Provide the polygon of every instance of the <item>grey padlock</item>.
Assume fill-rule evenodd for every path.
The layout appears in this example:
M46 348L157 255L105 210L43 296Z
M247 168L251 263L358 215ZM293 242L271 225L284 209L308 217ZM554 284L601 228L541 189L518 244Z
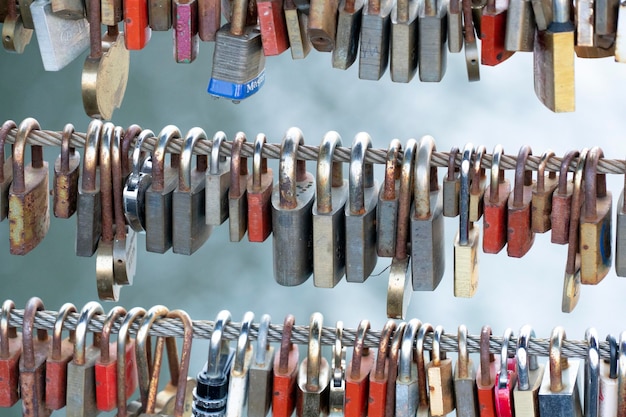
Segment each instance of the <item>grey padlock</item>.
M279 181L274 187L272 195L272 214L274 273L275 280L281 285L290 286L300 285L308 279L313 271L313 241L312 210L315 194L315 178L306 171L306 165L304 160L297 160L298 146L304 144L302 132L297 128L290 128L286 133L282 141L279 168Z
M242 132L237 132L231 148L230 173L230 186L228 194L229 229L231 242L239 242L245 235L248 227L247 216L248 212L247 197L248 168L247 159L241 155L243 145L246 141L246 135Z
M206 174L206 223L213 226L219 226L229 217L228 202L228 193L231 181L229 158L220 155L220 150L227 139L224 132L218 131L213 137L209 167Z
M405 328L400 349L400 355L398 369L398 374L395 383L395 417L414 417L417 411L419 399L418 379L417 364L415 360L414 349L414 341L419 330L422 324L418 319L411 319Z
M345 397L346 383L345 379L346 365L345 361L346 353L346 348L342 345L343 331L343 321L337 321L335 327L335 341L332 350L330 387L329 398L329 415L336 417L343 417L345 405Z
M447 6L447 16L448 14L447 25L448 49L450 53L457 53L461 52L463 45L463 14L461 6L461 0L449 0Z
M399 154L402 149L399 139L393 139L390 143L388 148L384 182L381 186L378 196L377 213L377 237L376 246L378 256L385 257L393 257L396 252L396 239L399 193L399 175L400 171L399 160Z
M373 165L365 162L366 150L372 147L371 138L366 132L361 132L356 135L352 145L349 181L349 203L345 208L346 222L346 281L363 283L369 277L377 262L376 243L376 206L378 198L378 186L373 176Z
M337 24L335 44L332 54L332 64L333 68L345 70L353 64L357 57L360 35L362 14L364 6L364 0L341 0L338 10Z
M132 171L125 184L123 192L124 213L129 226L136 232L144 232L146 227L145 204L145 192L152 183L151 164L148 172L143 168L147 158L141 148L146 140L156 137L150 129L145 129L140 134L135 144L132 155Z
M510 0L506 18L505 49L508 51L519 51L532 52L536 26L532 3L531 0Z
M248 417L265 417L269 410L272 402L273 386L273 369L275 350L269 343L269 331L271 318L267 313L261 317L259 325L257 337L257 343L254 355L254 359L249 369L248 411Z
M433 0L425 0L419 12L418 58L419 74L420 81L425 82L440 82L445 75L447 63L447 47L446 43L447 37L447 9L444 2Z
M456 412L458 417L475 417L479 416L476 383L476 371L467 349L467 340L468 332L465 325L460 325L458 329L458 359L454 371L454 388L456 399Z
M298 393L296 407L296 415L299 417L316 417L328 415L329 386L330 376L330 367L327 361L322 354L322 337L323 317L321 313L313 313L310 321L307 357L302 362L299 367L298 374Z
M418 10L419 2L416 0L398 0L394 6L391 16L391 39L390 64L391 78L393 82L398 82L407 83L412 80L417 70L418 58Z
M253 359L254 345L250 343L250 331L255 314L249 311L244 314L242 321L236 349L234 362L230 372L230 376L228 394L228 399L226 407L226 417L242 417L244 409L247 402L249 377L249 370Z
M393 0L369 0L367 5L363 12L361 26L361 31L360 35L361 39L359 61L359 78L369 80L379 80L387 69L389 61L389 43L391 21L390 17L393 6Z

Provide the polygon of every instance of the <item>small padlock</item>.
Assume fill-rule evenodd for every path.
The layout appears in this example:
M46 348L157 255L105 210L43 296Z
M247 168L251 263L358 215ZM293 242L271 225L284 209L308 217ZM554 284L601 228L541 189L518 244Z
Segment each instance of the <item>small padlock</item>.
M459 169L456 165L456 157L459 152L458 147L454 146L448 154L448 159L447 174L444 178L443 183L443 215L447 217L455 217L459 215L460 176L459 175Z
M43 146L31 146L31 163L25 167L25 152L27 137L34 130L40 130L39 124L34 118L27 118L19 126L13 150L12 164L13 170L13 181L9 189L9 231L10 253L14 255L25 255L35 248L44 238L48 231L50 222L49 207L48 163L43 160Z
M159 140L152 154L152 180L145 192L146 251L165 254L172 246L172 229L173 217L172 206L173 194L178 184L178 171L180 160L180 155L171 153L169 166L164 165L168 146L174 137L183 138L180 131L176 126L170 125L163 128L159 134Z
M445 352L440 349L440 341L443 334L443 326L437 326L433 334L432 351L433 358L426 366L428 385L430 394L429 399L431 416L444 416L451 412L455 409L454 385L453 374L452 359L446 357Z
M313 313L310 321L308 347L307 356L300 365L298 372L298 391L296 407L296 415L299 417L315 417L328 414L328 404L330 373L330 367L326 359L322 356L321 347L321 341L323 321L323 317L321 313Z
M307 33L309 39L314 48L321 52L331 52L334 48L336 33L338 8L339 0L310 0L310 6Z
M417 70L418 62L418 16L419 2L412 0L401 0L396 2L391 13L390 66L391 80L394 82L400 82L407 83L412 80Z
M472 16L473 9L471 0L462 0L464 31L464 42L466 66L468 77L468 81L472 82L480 80L480 55L476 40L476 33L474 25L474 20ZM478 27L478 33L480 33L480 29Z
M359 324L354 345L352 358L346 369L346 380L345 403L344 413L346 417L365 417L368 413L369 383L369 379L370 373L374 366L375 356L365 345L365 338L371 323L367 320L362 320Z
M365 0L341 0L338 7L338 13L335 46L332 53L332 64L333 68L345 70L349 68L357 58L361 28L361 23Z
M203 42L215 41L216 34L221 25L222 13L221 7L222 9L221 1L200 1L198 4L198 31L199 37Z
M372 163L365 163L366 151L372 146L370 137L366 132L361 132L356 135L352 145L350 164L349 187L349 202L346 206L345 212L346 220L346 281L351 282L364 282L369 277L377 262L376 243L376 206L378 198L378 185L374 179Z
M361 22L359 66L359 78L369 80L379 80L386 70L389 63L389 41L391 21L391 14L394 2L391 0L368 0L367 5L363 10Z
M526 145L520 148L517 158L515 173L515 183L513 193L509 196L508 207L507 246L507 256L519 258L525 255L530 249L534 242L534 234L531 225L532 190L534 183L531 170L526 170L525 166L528 156L533 154L530 147Z
M127 0L123 2L124 28L125 35L124 40L126 49L131 50L142 50L146 46L150 39L152 34L152 30L149 24L149 9L147 0Z
M483 157L486 152L486 147L483 145L479 145L475 150L475 154L472 171L471 170L470 200L470 221L475 222L479 221L484 211L484 196L487 184L486 179L485 169L481 167Z
M13 178L12 163L12 154L5 160L5 149L6 138L10 130L14 129L18 126L11 120L5 121L0 129L0 222L7 218L9 207L9 188Z
M395 415L396 405L396 381L398 373L398 362L400 354L400 348L406 326L406 322L399 322L390 344L389 351L388 381L390 381L387 385L387 394L384 415L387 417L392 417Z
M250 330L255 315L249 311L244 314L241 324L233 365L230 371L228 394L228 399L226 407L226 417L241 417L247 402L249 382L249 371L254 355L254 345L250 343Z
M517 343L516 351L518 382L513 391L513 397L516 416L525 417L539 417L538 394L539 388L543 377L545 366L544 364L538 364L537 357L529 354L529 347L530 339L535 336L535 331L528 325L521 327Z
M199 128L191 128L185 138L179 166L179 180L177 188L173 192L172 204L173 220L172 230L173 242L173 253L190 255L200 248L209 237L213 228L205 223L205 173L207 166L207 155L197 155L196 166L192 171L191 164L194 149L201 139L207 140L206 132Z
M443 78L445 74L447 65L447 48L446 44L447 34L447 8L445 2L433 0L425 0L420 6L418 13L418 33L418 57L419 77L421 82L440 82Z
M600 369L599 396L599 416L604 417L617 416L618 392L618 344L615 338L611 335L607 335L606 340L609 345L610 354L609 359L601 362Z
M517 368L509 369L507 365L509 361L508 354L508 348L511 337L513 337L513 333L511 329L507 328L504 333L502 341L500 357L500 368L497 377L497 382L494 387L495 391L495 396L496 410L498 417L513 417L514 413L514 402L513 391L517 383Z
M272 194L272 214L274 273L275 280L281 285L290 286L300 285L307 280L313 271L313 244L312 211L316 189L314 177L306 171L306 160L297 160L298 147L304 144L302 132L297 128L290 128L286 133L282 142L279 169L279 181L274 187Z
M540 415L579 417L583 416L578 389L577 380L580 364L580 360L573 360L562 357L562 344L565 337L565 330L559 326L553 329L550 341L549 357L550 361L550 371L544 374L539 393L539 399Z
M395 380L395 416L400 417L412 417L416 415L419 400L418 379L417 365L415 361L416 357L414 353L414 340L422 324L418 319L411 319L405 327L400 348L400 356L398 366L397 376Z
M598 417L599 413L600 387L600 354L597 331L593 327L586 329L585 336L588 345L584 371L584 417Z
M137 232L144 232L146 228L145 195L147 188L151 185L152 179L152 174L145 169L148 160L145 153L141 149L145 141L155 137L154 133L150 129L145 129L140 133L133 150L132 155L132 171L125 182L123 192L123 210L126 220L132 229Z
M239 242L246 233L248 225L247 218L247 191L248 169L247 158L241 155L242 149L247 138L243 132L238 132L235 137L231 150L230 171L230 186L228 194L229 208L229 220L230 242Z
M476 381L476 371L473 363L468 353L467 342L468 332L465 325L458 326L458 357L456 365L454 369L454 386L456 409L457 417L475 417L479 416Z
M219 226L229 217L228 204L228 198L229 188L231 184L230 162L229 158L220 155L220 151L223 145L227 140L225 133L219 130L213 137L209 168L206 174L206 223L213 226Z
M26 28L21 14L18 14L16 2L7 2L7 14L3 21L2 34L2 43L5 50L9 52L13 52L18 54L22 54L25 48L30 42L34 31L33 28Z
M279 353L274 360L273 390L272 405L272 415L275 417L290 417L293 413L296 403L296 386L298 369L299 353L298 347L290 341L295 320L294 315L286 315L284 322Z
M63 130L61 147L61 151L55 162L54 168L53 203L53 212L55 217L62 218L69 218L76 212L78 189L80 159L80 155L70 144L71 138L74 132L74 126L71 124L66 124Z
M455 238L454 247L454 296L467 298L471 297L475 294L478 284L478 261L479 227L469 220L470 180L470 166L474 148L472 144L468 142L463 151L463 156L461 166L461 183L459 209L460 213L459 230Z
M426 362L424 356L424 344L425 338L428 333L433 333L434 338L434 331L433 326L429 323L424 323L418 331L415 346L415 352L417 368L418 382L418 394L417 417L431 417L431 405L429 391L430 386L427 380L427 375ZM431 391L431 395L438 396L437 391L441 392L441 390L437 388ZM433 356L431 350L431 360ZM438 383L438 381L433 381L433 383ZM437 401L437 397L432 399Z
M369 376L368 400L367 413L368 417L385 417L387 400L387 392L389 381L390 354L392 339L392 335L399 331L403 331L403 328L398 327L393 319L389 319L386 323L381 332L378 350L375 365Z
M506 23L506 29L504 45L505 50L510 51L532 52L536 25L531 0L510 0L507 12Z
M131 417L131 413L135 417L142 411L141 403L136 403L131 406L127 405L125 381L136 380L138 385L142 385L143 381L139 380L139 367L148 365L139 360L135 355L134 362L135 366L130 369L126 368L127 364L125 359L125 355L129 342L134 344L127 349L136 354L135 342L132 342L129 335L129 330L134 322L142 319L146 314L146 310L140 307L134 307L127 312L120 326L117 339L117 350L116 381L117 393L116 397L117 401L118 415Z
M62 339L62 335L63 325L69 314L76 312L76 307L70 303L66 303L60 308L55 321L50 355L46 361L46 380L45 397L46 407L52 410L58 410L65 407L66 401L67 371L67 364L72 360L73 354L73 345L75 341L75 332L71 330L68 339Z
M480 345L480 362L476 377L477 395L480 414L481 417L496 417L495 393L495 389L496 378L499 371L499 364L494 355L490 351L489 343L492 332L490 326L486 325L481 328Z
M306 34L306 30L308 26L308 15L302 10L298 8L294 0L285 0L283 3L283 9L285 16L286 24L290 47L292 59L304 59L310 51L311 45L308 37Z
M510 192L510 184L509 180L505 178L505 171L500 168L501 158L505 154L501 145L496 145L492 154L491 175L491 179L490 186L485 190L483 226L484 231L483 242L483 252L488 253L498 253L505 247L507 240L507 204Z
M20 397L19 390L19 363L22 352L22 334L17 332L15 327L10 326L10 315L15 306L13 300L5 300L3 303L0 318L0 407L6 408L11 407L16 404Z
M345 273L346 250L345 207L349 192L348 187L348 181L343 178L342 162L333 162L333 156L337 146L342 147L341 138L337 132L331 131L325 134L320 147L317 164L316 183L316 202L312 208L313 248L313 265L314 283L315 287L330 288L335 287L343 277Z
M274 363L275 349L269 344L270 315L264 314L261 318L259 325L257 336L257 343L253 360L250 366L249 371L248 406L248 416L253 417L265 417L270 409L272 398L273 388L272 379Z
M377 215L376 221L377 229L377 237L376 244L378 256L385 257L391 257L395 256L396 250L396 241L399 193L399 185L400 171L399 154L402 150L401 143L398 139L393 139L389 145L387 156L384 181L378 194Z
M554 157L554 151L548 150L541 157L537 172L537 181L535 186L533 187L531 208L531 226L534 233L544 233L551 229L552 196L558 185L558 180L555 172L551 171L547 177L544 174L545 168L551 157Z
M173 52L175 62L188 64L193 62L197 57L199 51L198 30L198 6L199 2L195 0L174 0L172 9L173 15L174 39L174 45ZM163 3L169 3L168 0Z
M99 335L94 333L94 342L91 346L87 347L87 328L90 320L97 314L105 314L100 304L92 301L87 303L81 311L76 329L76 341L74 345L74 356L72 360L68 365L66 411L68 417L91 417L99 414L96 403L95 364L100 355L100 347L97 339Z
M247 185L248 227L248 240L251 242L262 242L266 240L272 232L271 203L271 196L273 188L273 170L267 167L267 159L262 156L263 147L266 142L266 136L263 134L258 134L255 140L254 149L252 175L248 177Z
M344 415L346 382L345 381L345 364L346 348L342 345L343 331L343 321L337 321L335 327L335 341L332 350L330 387L329 392L329 416L340 417Z
M273 56L278 55L285 51L289 48L289 43L285 15L282 5L283 1L277 0L258 0L257 3L259 22L264 55L267 56Z
M571 161L580 154L578 151L569 151L564 156L561 161L558 186L553 195L552 200L551 223L552 228L551 237L551 242L558 244L567 244L569 240L570 211L573 189L573 180L568 182L567 177Z
M600 158L604 157L603 151L598 147L594 147L589 152L585 168L584 191L584 200L580 221L581 284L597 284L609 273L612 263L612 238L611 234L612 210L612 193L606 189L606 174L597 174L597 164Z
M425 136L420 139L414 177L414 202L411 217L412 280L413 290L430 291L435 290L441 281L445 268L445 262L443 202L443 196L439 189L437 171L436 166L431 166L432 153L436 150L434 139L430 136Z
M505 49L505 41L507 29L507 10L508 6L507 2L500 0L488 0L486 5L482 13L480 26L481 32L481 64L492 66L498 65L512 56L514 52Z
M453 0L448 2L447 7L447 12L448 16L447 27L448 49L450 53L457 53L461 52L463 45L463 17L461 7L461 0Z

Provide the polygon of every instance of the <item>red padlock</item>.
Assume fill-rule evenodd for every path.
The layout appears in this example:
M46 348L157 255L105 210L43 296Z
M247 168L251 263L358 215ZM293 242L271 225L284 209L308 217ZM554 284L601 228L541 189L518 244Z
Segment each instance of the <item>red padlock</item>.
M480 362L476 380L480 417L497 417L495 405L495 395L494 387L499 369L499 365L494 356L490 351L490 347L489 343L492 332L490 326L486 325L481 328L480 347Z
M369 384L368 417L385 417L387 398L387 390L389 378L389 353L392 334L397 333L395 320L388 320L381 333L376 362L374 372L370 373Z
M480 26L481 30L481 64L484 65L494 66L499 64L512 56L514 52L505 50L506 25L507 17L508 0L488 0L485 8L483 9Z
M514 412L513 397L513 393L517 380L517 376L516 361L514 357L508 358L508 351L509 341L513 334L511 329L507 328L504 334L502 343L500 359L501 359L500 370L497 376L497 381L495 387L496 410L499 417L513 417Z
M398 361L400 352L400 348L403 338L406 325L405 321L398 324L398 325L392 339L389 353L388 380L392 382L387 385L387 391L385 413L385 417L395 417L396 398L395 395L396 388L395 384L398 374Z
M500 168L501 158L505 154L501 145L496 145L493 152L491 168L491 182L489 188L485 191L484 202L484 210L483 225L484 229L483 246L483 252L495 254L500 252L506 244L507 240L508 208L507 204L511 189L509 180L504 177L505 171Z
M75 331L70 331L69 338L62 340L62 335L63 325L69 314L76 312L76 307L70 303L66 303L60 309L58 313L53 332L51 353L46 362L46 383L45 396L46 406L52 410L57 410L65 407L66 401L67 371L67 366L73 357L75 337Z
M0 407L11 407L19 400L19 362L22 351L22 335L16 331L15 327L9 326L11 312L15 307L14 301L7 300L3 302L0 318ZM3 158L0 154L0 163Z
M147 0L126 0L123 2L124 14L124 38L126 49L131 50L141 50L146 46L151 37L151 29L149 25L148 14L148 5Z
M513 194L509 198L508 205L507 252L508 256L519 258L525 255L530 249L534 242L534 233L531 226L531 214L532 190L534 182L532 178L532 171L524 169L528 156L533 154L528 145L523 145L518 154L515 175L515 182Z
M561 162L558 186L552 197L551 225L552 229L551 236L551 242L558 244L568 244L569 240L569 229L571 205L573 190L573 181L568 181L567 178L569 167L573 159L580 155L579 151L572 150L566 153Z
M248 225L248 240L251 242L263 242L268 238L272 231L271 197L273 189L273 170L267 167L267 159L262 156L263 147L266 142L266 136L263 134L258 134L255 141L254 148L252 176L248 176L247 185Z
M374 355L370 353L369 348L364 346L366 333L370 328L370 322L367 320L362 320L359 324L355 341L352 358L346 369L346 396L344 413L346 417L365 417L367 414L367 407L369 394L368 387L369 376L374 364Z
M296 402L296 387L299 357L299 349L290 341L295 319L293 315L287 315L284 322L279 355L276 356L274 364L273 390L272 411L273 417L289 417L294 413Z
M283 0L257 0L258 16L264 55L269 56L278 55L285 51L289 48L289 43L286 20L283 8Z

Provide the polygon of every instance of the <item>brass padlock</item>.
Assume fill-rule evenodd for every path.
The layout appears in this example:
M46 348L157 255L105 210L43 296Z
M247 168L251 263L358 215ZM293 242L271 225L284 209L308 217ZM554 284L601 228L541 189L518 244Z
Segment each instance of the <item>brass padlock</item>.
M426 366L428 383L430 395L429 399L431 416L443 416L448 414L454 410L455 406L452 360L446 357L445 352L441 350L440 346L443 333L443 326L437 326L433 334L432 353L433 359Z
M531 212L532 230L536 233L544 233L551 229L552 196L559 182L555 172L551 171L547 177L544 174L546 166L550 159L555 156L554 151L548 150L542 156L537 171L537 182L533 188L531 208Z

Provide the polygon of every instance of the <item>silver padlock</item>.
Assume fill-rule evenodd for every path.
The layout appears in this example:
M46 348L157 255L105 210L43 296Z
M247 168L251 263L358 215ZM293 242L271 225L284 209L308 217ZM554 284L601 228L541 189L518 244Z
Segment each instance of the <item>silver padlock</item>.
M377 226L377 239L376 244L378 256L385 257L393 257L396 252L396 240L398 209L400 177L400 173L399 154L402 150L401 143L398 139L394 139L390 142L387 154L387 158L385 172L385 178L378 195L377 214L376 224Z
M400 349L400 355L398 367L398 374L395 383L395 417L414 417L417 411L419 399L418 378L417 365L415 361L414 346L414 340L422 324L418 319L413 319L408 322L405 328Z
M268 314L264 314L261 318L258 330L257 339L257 344L252 363L249 369L248 410L248 417L266 417L271 405L273 390L273 371L275 351L274 347L269 344L269 331L271 318Z
M412 80L417 70L418 58L418 16L419 2L415 0L402 0L396 1L391 16L391 43L390 64L391 78L393 82L400 82L407 83Z
M322 336L323 318L322 314L318 313L314 313L311 317L309 331L308 349L307 356L300 365L298 373L298 394L296 408L296 415L299 417L318 417L328 414L328 405L330 373L330 367L327 361L322 355L322 345L321 340Z
M609 359L601 362L600 377L599 412L600 417L616 417L618 408L618 365L619 347L616 339L611 335L607 335L606 341L609 345L610 354Z
M246 141L246 135L242 132L237 132L231 148L230 173L230 186L228 196L230 242L239 242L244 236L248 228L247 214L248 214L247 184L248 180L248 169L247 158L241 155L243 145Z
M346 222L346 281L362 283L369 277L377 262L376 243L376 206L378 198L378 185L374 179L372 163L365 163L366 150L372 147L370 136L366 132L361 132L356 135L352 145L349 181L349 203L345 208Z
M145 193L152 182L151 168L149 173L144 171L143 167L145 159L145 155L141 149L145 140L156 137L151 130L147 129L142 131L138 138L132 153L132 171L127 180L123 190L124 210L126 220L132 229L136 232L144 232L146 227L145 204Z
M424 0L420 8L418 20L419 33L418 52L419 76L421 82L440 82L445 75L447 63L447 47L446 43L447 35L447 9L445 2L434 0Z
M228 399L226 407L226 417L242 417L247 400L248 392L249 370L252 363L254 351L254 345L250 343L250 331L255 314L249 311L245 313L242 321L236 349L234 362L230 372L230 376L228 392Z
M529 343L531 338L535 337L535 332L528 324L521 328L517 342L516 353L517 364L518 382L513 391L513 395L515 411L515 416L526 417L539 417L538 394L541 382L544 374L545 368L545 364L538 364L537 355L529 355Z
M615 237L615 271L617 276L622 277L626 277L626 174L624 177L624 185L617 204L617 216ZM626 18L626 4L625 6L625 10L623 14Z
M331 372L329 399L329 416L343 417L345 405L345 396L346 384L345 377L346 363L345 359L346 353L346 348L342 345L343 331L343 321L337 321L335 327L335 342L332 349Z
M598 335L595 328L588 328L585 333L585 338L588 344L587 351L587 357L585 362L584 383L584 417L598 417L599 413L600 376L600 355L598 339Z
M468 353L467 344L468 331L465 325L458 326L458 359L454 371L454 388L456 399L456 411L457 417L477 417L479 414L478 408L477 391L475 382L476 378L476 371L473 363Z
M209 167L206 174L206 223L213 226L219 226L229 217L228 202L228 193L231 181L230 170L230 162L228 158L224 156L220 156L220 151L223 145L227 140L225 132L219 131L213 137Z
M390 17L394 2L391 0L368 0L367 5L364 7L361 22L359 66L359 78L369 80L379 80L386 70L389 63L389 41L391 21Z

